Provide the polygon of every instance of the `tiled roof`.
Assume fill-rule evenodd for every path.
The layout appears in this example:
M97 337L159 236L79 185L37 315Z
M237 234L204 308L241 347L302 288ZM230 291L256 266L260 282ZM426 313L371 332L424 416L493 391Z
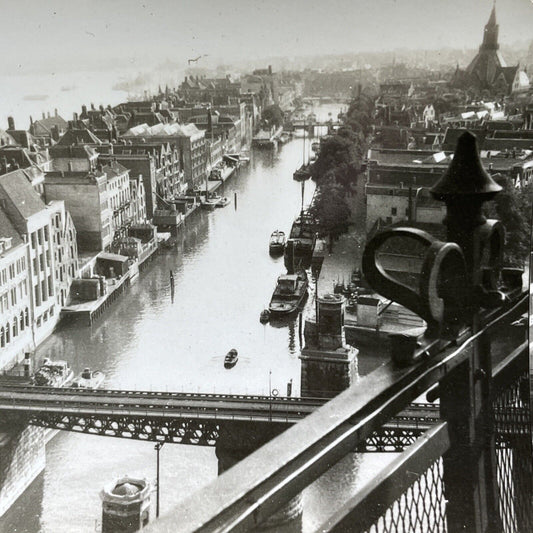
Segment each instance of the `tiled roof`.
M68 129L58 142L57 144L62 145L89 144L102 144L102 141L97 137L88 129Z
M12 202L16 207L23 218L27 219L45 209L45 205L30 183L31 177L26 174L24 170L20 169L0 176L0 189L2 193L9 197Z
M6 214L1 207L0 209L0 238L12 238L12 245L13 247L23 243L23 239L15 228Z

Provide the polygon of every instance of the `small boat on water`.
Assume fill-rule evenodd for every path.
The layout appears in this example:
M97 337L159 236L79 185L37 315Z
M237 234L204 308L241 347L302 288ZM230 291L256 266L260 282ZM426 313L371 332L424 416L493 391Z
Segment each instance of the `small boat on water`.
M230 199L227 197L221 197L216 205L216 207L221 208L226 206L230 203Z
M104 373L98 370L93 371L89 368L85 368L73 381L71 385L72 387L77 388L95 389L100 387L105 377Z
M279 230L275 230L271 235L269 245L269 253L272 255L278 255L283 253L285 244L286 237L284 232Z
M300 271L295 274L288 274L279 276L269 306L270 316L287 316L298 310L303 303L307 295L308 281L305 271Z
M63 360L53 361L48 358L45 358L41 367L35 373L32 380L33 384L37 386L60 387L67 386L72 380L74 375L72 370L69 366L67 362Z
M224 367L227 369L234 367L237 362L238 358L238 353L236 349L231 349L226 355L224 361Z

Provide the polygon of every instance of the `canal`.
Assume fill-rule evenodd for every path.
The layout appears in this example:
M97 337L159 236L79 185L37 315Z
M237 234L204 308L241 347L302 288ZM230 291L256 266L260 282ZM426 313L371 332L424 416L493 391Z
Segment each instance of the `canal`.
M278 275L285 272L283 258L273 259L268 255L268 241L272 230L280 229L288 233L293 220L300 210L301 196L300 184L292 181L292 173L302 162L302 139L296 138L275 152L254 152L248 167L243 167L225 185L224 194L232 199L232 203L221 210L195 213L180 232L175 247L159 254L124 295L90 328L71 325L61 327L38 349L37 358L66 359L77 373L87 366L105 371L107 388L126 389L268 394L269 386L285 395L289 379L293 384L293 394L298 396L300 382L299 337L296 319L276 327L259 324L259 313L267 306ZM154 480L156 475L156 454L153 443L61 432L46 447L46 469L0 521L0 531L57 533L99 530L101 515L100 489L118 475L129 474ZM217 477L217 461L213 448L166 444L161 451L161 513L167 511L178 501ZM360 458L351 456L346 463L308 491L305 499L310 503L304 512L304 530L313 524L313 511L329 509L335 496L329 487L335 477L351 492L359 469ZM232 347L239 351L239 361L232 370L223 369L224 354ZM320 118L336 117L340 106L323 106L316 111ZM310 182L305 190L306 201L311 200L313 187ZM169 282L170 272L174 275L175 290L172 296Z

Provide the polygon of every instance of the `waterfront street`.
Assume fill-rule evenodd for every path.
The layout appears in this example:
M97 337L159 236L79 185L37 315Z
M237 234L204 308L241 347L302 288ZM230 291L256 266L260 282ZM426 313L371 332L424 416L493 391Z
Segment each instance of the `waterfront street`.
M302 138L296 138L276 152L255 150L250 165L241 168L220 193L233 199L228 207L210 212L198 211L180 231L175 249L161 251L125 294L91 328L72 325L61 326L38 350L36 358L66 359L77 373L87 366L105 371L107 388L268 394L269 386L285 395L289 379L293 384L293 395L299 395L300 370L298 329L296 317L279 327L259 324L259 312L268 305L277 276L284 273L283 258L272 259L268 253L268 242L272 230L280 229L288 233L293 220L300 210L300 184L292 180L292 174L302 159ZM62 432L47 445L46 469L0 521L0 531L51 532L92 530L102 514L99 493L103 485L118 475L126 474L155 479L155 458L154 444ZM217 464L214 449L166 444L161 453L161 512L217 476ZM223 368L224 355L232 347L239 351L239 362L231 371ZM350 488L356 472L350 469L341 474ZM64 520L66 508L77 510L71 516L67 530ZM306 184L306 201L312 197L313 183ZM322 106L322 112L337 112L338 106ZM169 277L174 274L175 291L172 299ZM237 193L237 210L232 204Z

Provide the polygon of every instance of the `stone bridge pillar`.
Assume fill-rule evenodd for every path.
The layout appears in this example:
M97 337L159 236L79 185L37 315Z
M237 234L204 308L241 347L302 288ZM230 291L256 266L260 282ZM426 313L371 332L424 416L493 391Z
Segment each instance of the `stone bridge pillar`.
M216 446L216 454L218 461L218 474L221 474L274 438L287 428L285 424L271 423L264 423L232 422L225 424L221 424L219 435ZM294 533L301 532L302 496L298 495L285 504L256 530L265 532Z
M301 352L300 358L302 362L301 373L301 396L306 397L332 397L349 387L358 378L357 357L359 350L345 343L344 326L344 312L345 298L338 294L328 294L318 300L318 325L316 320L306 320L304 331L305 345Z

